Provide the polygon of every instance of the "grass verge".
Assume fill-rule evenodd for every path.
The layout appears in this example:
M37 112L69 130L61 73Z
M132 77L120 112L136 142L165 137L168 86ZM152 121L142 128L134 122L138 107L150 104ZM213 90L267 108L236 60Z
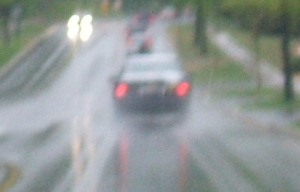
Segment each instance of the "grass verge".
M271 88L267 86L263 86L258 90L255 77L248 73L244 67L238 63L237 63L225 55L211 42L209 46L211 50L207 56L201 56L200 52L197 48L193 46L193 26L189 24L175 27L171 29L171 34L174 39L176 39L175 43L180 54L185 64L186 69L192 74L195 84L201 87L206 87L214 97L225 100L234 101L245 111L258 111L262 112L266 111L283 112L287 112L300 113L300 100L298 99L292 102L286 102L284 99L283 89L279 88ZM265 39L273 39L269 37ZM271 52L268 54L275 54Z
M47 25L41 22L37 23L32 21L27 21L24 25L19 36L13 36L11 39L10 43L5 43L3 39L0 39L0 68L4 66L6 64L19 52L27 46L30 42L31 41L41 33L48 27Z
M205 56L201 55L199 50L193 45L192 33L193 29L193 25L186 25L182 26L171 28L171 33L174 39L176 39L175 43L177 46L178 51L182 58L185 65L186 70L192 74L193 79L195 83L204 86L212 86L216 87L223 86L229 87L228 86L244 84L252 81L251 77L243 67L232 60L225 55L215 46L210 42L209 45L209 54ZM213 91L218 91L218 87L217 89Z
M7 176L6 177L4 181L2 182L4 183L0 183L0 192L4 192L10 189L10 188L14 186L21 177L21 170L15 166L13 165L6 165L8 170Z
M258 45L260 58L270 62L270 63L279 68L281 68L282 64L282 60L281 41L282 37L278 34L263 34L259 36L259 40ZM254 53L257 51L257 47L254 40L252 31L246 30L245 30L232 22L221 19L221 20L217 22L219 27L223 30L229 33L236 39L237 43L238 43ZM297 46L299 46L299 42L296 38L292 38L291 45L292 53L294 53Z

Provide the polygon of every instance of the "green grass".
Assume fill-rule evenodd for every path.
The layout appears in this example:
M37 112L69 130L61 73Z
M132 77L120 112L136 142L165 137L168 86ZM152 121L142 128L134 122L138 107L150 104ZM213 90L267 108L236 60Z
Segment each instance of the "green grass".
M100 4L101 6L101 1L95 1L87 3L80 3L76 1L72 0L65 0L63 1L58 1L49 5L49 7L45 7L45 11L39 14L43 15L44 19L50 22L57 21L67 20L69 17L77 12L81 12L80 11L92 14L94 16L100 16L101 14L101 9Z
M210 53L204 57L200 55L200 51L193 46L193 29L192 25L186 25L178 28L172 28L171 33L176 40L177 38L176 44L179 52L182 57L186 68L192 73L195 83L201 86L209 86L210 91L219 98L226 99L230 99L234 98L241 101L241 104L244 109L251 110L287 110L296 111L300 109L300 101L296 99L294 102L285 102L282 88L271 88L263 85L260 89L257 89L255 78L248 73L244 67L226 56L215 46L212 44L209 45L210 49ZM265 37L265 42L271 42L274 37ZM242 36L247 37L246 33L238 33ZM272 46L271 44L265 43L264 47ZM247 41L250 45L250 40L248 37ZM277 50L275 46L273 50ZM272 56L272 50L270 54Z
M243 82L248 81L250 77L249 76L244 70L242 67L231 61L227 61L220 63L216 63L209 65L205 66L199 70L199 72L195 75L195 79L196 81L201 83L205 83L213 81L215 83L220 84L235 83L239 83Z
M211 43L209 43L209 54L205 57L201 56L200 52L193 44L193 27L190 25L186 25L178 28L172 28L173 36L176 40L178 51L184 61L185 67L188 71L192 73L194 80L198 83L206 83L210 82L221 83L235 83L236 81L241 82L250 81L250 76L241 65L239 65L227 57L215 46Z
M26 23L21 32L21 33L20 37L13 36L9 44L5 43L3 39L0 39L0 68L4 66L6 64L19 52L26 47L27 44L40 34L47 28L46 24L41 23L29 22L27 23Z
M280 67L282 62L281 53L281 37L278 35L260 35L259 40L259 53L261 58L266 60L278 67ZM232 23L227 21L222 20L221 22L218 22L221 30L227 31L229 33L233 36L240 45L244 46L254 53L256 50L256 46L255 46L252 32L250 31L245 30L235 24Z
M259 53L258 53L260 58L270 62L270 63L279 68L281 68L282 64L281 37L280 35L273 34L263 34L259 36L259 44L258 42ZM254 53L257 51L257 46L255 45L253 35L251 31L245 30L233 23L229 21L223 20L217 22L219 27L219 29L223 30L231 34L235 39L237 43L243 46ZM291 45L292 57L296 55L293 55L293 54L296 47L299 46L299 41L295 38L294 37L291 41Z
M236 98L241 98L245 101L242 105L243 108L249 110L274 110L279 111L277 110L288 111L299 111L300 107L300 100L296 98L300 97L297 94L295 101L287 102L284 99L284 95L282 90L276 88L266 87L262 87L259 89L257 89L253 87L241 87L237 89L230 89L226 90L221 93L223 97L231 98L235 97Z
M255 110L255 109L274 110L289 111L293 112L295 111L299 111L300 107L300 100L296 99L293 101L288 102L284 100L283 90L280 90L272 88L263 88L259 92L255 91L252 97L252 101L248 102L246 106L250 109ZM298 97L300 96L295 96Z

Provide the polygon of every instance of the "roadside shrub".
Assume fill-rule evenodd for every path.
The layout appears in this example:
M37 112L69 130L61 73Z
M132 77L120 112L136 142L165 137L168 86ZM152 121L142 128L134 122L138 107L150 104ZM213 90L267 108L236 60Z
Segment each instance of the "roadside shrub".
M277 34L282 33L281 13L281 1L277 0L266 0L262 1L258 0L223 0L220 7L220 14L227 19L231 20L243 28L247 30L253 30L254 24L259 23L259 32L267 34ZM291 29L293 34L300 34L300 5L297 0L289 0L288 10L291 17Z

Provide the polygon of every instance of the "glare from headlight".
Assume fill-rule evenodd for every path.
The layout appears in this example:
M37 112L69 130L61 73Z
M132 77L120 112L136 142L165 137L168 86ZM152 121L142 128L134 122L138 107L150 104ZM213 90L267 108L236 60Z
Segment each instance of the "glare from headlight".
M85 15L81 20L80 25L83 29L85 26L92 25L92 23L93 17L90 15Z
M80 29L79 30L79 26L73 26L73 27L68 29L68 37L72 40L76 40L77 37Z
M89 39L93 32L93 28L92 25L88 25L90 26L86 26L83 28L81 28L80 35L80 39L85 42L86 41Z
M79 36L81 40L85 42L86 41L89 39L93 32L93 28L92 23L93 17L90 15L85 15L82 19L80 23L80 27L81 29L80 34Z
M79 32L80 31L79 20L80 22L80 17L78 15L75 15L71 16L69 20L67 25L68 29L68 33L67 34L69 39L74 40L76 40Z
M93 32L93 28L92 23L93 17L90 15L86 15L81 18L83 19L80 19L80 16L76 15L74 15L70 17L70 18L67 25L68 29L68 33L67 34L69 39L76 41L78 40L78 38L82 41L86 41L89 39Z
M69 27L67 28L72 28L72 27L80 25L79 24L80 18L78 15L75 15L71 16L69 20L67 26Z

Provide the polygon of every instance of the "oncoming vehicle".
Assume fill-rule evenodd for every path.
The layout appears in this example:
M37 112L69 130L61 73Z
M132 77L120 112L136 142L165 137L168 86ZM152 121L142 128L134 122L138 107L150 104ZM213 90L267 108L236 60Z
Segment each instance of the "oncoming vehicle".
M113 94L115 103L118 108L124 110L141 110L150 111L158 109L159 110L177 110L184 109L188 102L189 95L191 90L191 83L186 72L185 72L176 56L173 54L158 54L142 54L129 57L115 80L114 85Z
M71 16L67 24L68 30L67 34L69 39L76 41L80 40L84 42L89 40L89 39L93 32L93 28L92 23L93 19L92 15L88 14L75 14Z

